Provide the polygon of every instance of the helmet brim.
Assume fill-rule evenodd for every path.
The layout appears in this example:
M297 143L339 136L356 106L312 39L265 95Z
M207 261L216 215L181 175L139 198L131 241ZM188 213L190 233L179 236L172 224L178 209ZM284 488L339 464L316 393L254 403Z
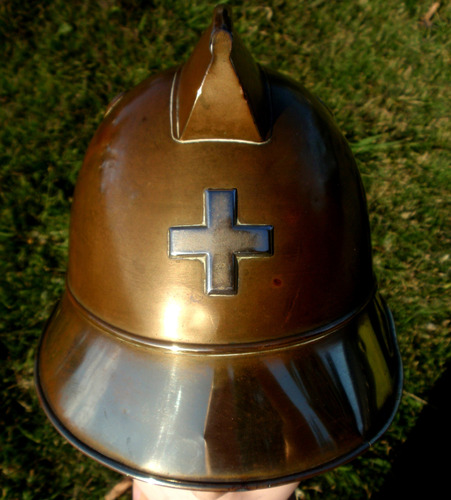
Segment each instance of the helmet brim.
M395 413L401 396L402 380L401 362L390 311L378 294L361 310L332 329L286 342L279 346L259 345L253 349L200 352L175 345L157 346L125 338L85 311L67 290L51 317L42 336L36 363L36 384L42 406L58 431L78 449L105 465L123 474L168 486L213 490L251 489L301 480L337 466L359 455L385 432Z

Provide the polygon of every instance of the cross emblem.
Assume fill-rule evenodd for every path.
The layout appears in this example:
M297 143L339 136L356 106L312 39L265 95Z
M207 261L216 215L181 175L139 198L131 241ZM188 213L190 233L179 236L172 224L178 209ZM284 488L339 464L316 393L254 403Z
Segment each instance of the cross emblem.
M183 258L201 260L204 264L206 277L205 284L205 294L210 295L233 295L237 293L238 283L238 259L271 256L273 252L273 227L268 225L250 225L240 224L237 220L237 189L225 190L217 190L209 189L204 192L204 222L199 225L170 227L169 232L169 257L176 259Z

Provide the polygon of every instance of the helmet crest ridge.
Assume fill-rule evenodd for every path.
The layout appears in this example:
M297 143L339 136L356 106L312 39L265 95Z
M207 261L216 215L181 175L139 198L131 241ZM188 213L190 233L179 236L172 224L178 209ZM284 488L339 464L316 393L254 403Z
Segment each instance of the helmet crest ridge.
M252 58L233 29L229 7L219 6L215 9L212 25L202 36L189 59L182 68L177 76L175 103L175 128L174 135L179 141L213 140L245 141L259 143L267 140L269 120L269 100L266 94L264 75Z

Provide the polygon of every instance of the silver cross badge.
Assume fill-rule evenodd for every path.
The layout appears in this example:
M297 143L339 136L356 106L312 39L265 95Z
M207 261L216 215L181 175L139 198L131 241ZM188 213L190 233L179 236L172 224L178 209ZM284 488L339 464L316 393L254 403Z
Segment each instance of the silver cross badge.
M206 276L205 291L206 295L233 295L237 293L238 283L238 259L271 256L273 252L273 227L268 225L250 225L240 224L237 220L237 189L225 190L217 190L209 189L204 192L204 222L199 225L170 227L169 232L169 257L176 259L195 259L203 261Z

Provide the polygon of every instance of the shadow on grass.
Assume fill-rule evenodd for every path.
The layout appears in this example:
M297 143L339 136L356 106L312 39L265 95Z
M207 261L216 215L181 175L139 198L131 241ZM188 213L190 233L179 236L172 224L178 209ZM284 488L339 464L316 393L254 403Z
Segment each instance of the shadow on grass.
M451 417L451 407L449 403L451 383L451 362L448 362L445 370L435 385L430 391L427 398L428 403L424 408L415 426L395 456L392 471L380 491L372 499L377 500L385 500L407 498L443 498L443 493L449 489L449 452L451 448L451 435L450 431Z

